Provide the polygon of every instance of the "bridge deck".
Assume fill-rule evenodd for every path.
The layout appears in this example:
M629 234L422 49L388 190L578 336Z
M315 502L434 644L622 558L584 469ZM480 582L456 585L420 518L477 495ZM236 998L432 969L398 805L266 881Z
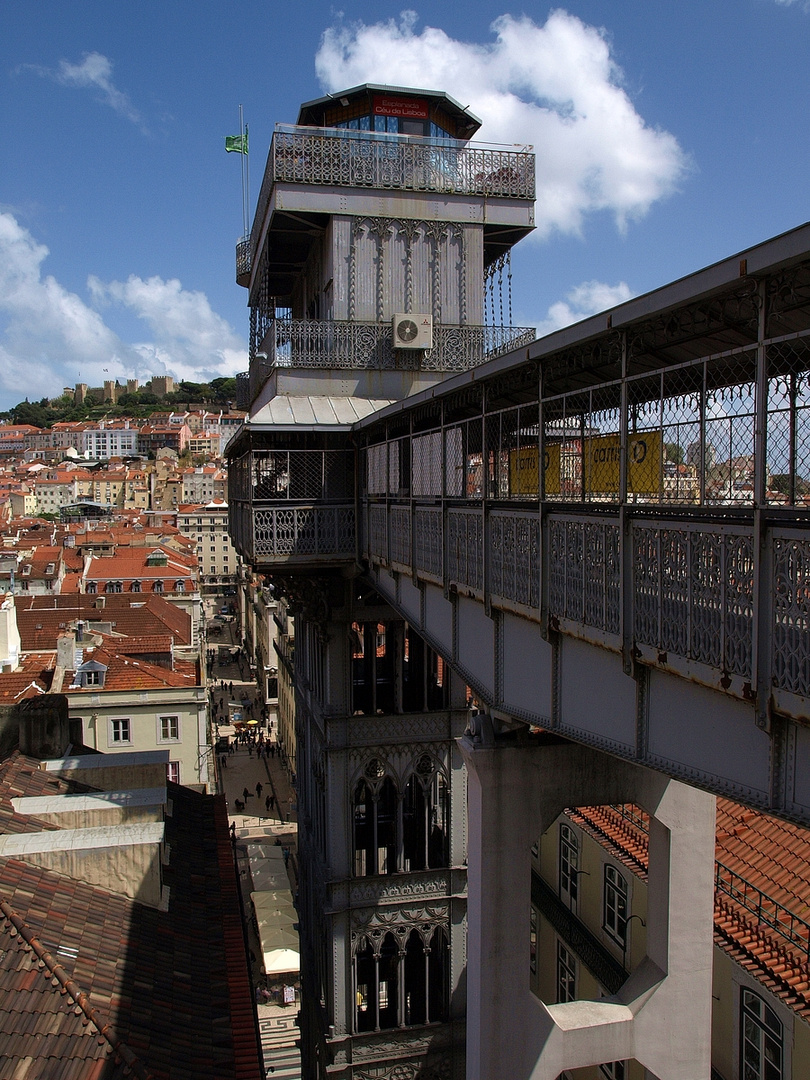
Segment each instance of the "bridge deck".
M810 229L806 227L556 335L364 419L353 429L365 446L361 465L360 550L377 588L458 669L495 715L545 727L804 823L810 819L810 464Z

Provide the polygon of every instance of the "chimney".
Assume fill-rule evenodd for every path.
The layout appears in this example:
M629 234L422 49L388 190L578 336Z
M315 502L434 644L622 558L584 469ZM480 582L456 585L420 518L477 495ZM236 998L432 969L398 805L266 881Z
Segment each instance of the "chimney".
M56 661L57 665L67 671L75 671L76 635L71 631L59 635L57 641L57 656Z

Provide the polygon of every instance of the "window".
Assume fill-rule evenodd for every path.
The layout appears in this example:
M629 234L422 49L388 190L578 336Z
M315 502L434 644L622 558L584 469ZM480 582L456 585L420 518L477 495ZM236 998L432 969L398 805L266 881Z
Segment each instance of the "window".
M122 592L122 581L109 581L106 586L106 592L111 593L118 593Z
M141 593L141 580L133 580L131 586L131 592Z
M557 1003L563 1003L573 1001L576 997L576 960L574 954L568 950L562 942L558 939L557 944Z
M185 583L182 579L175 582L175 593L185 593Z
M625 1080L625 1065L623 1061L600 1064L599 1068L601 1076L605 1077L605 1080Z
M578 889L578 839L574 829L565 824L561 824L559 834L559 895L571 911L576 912Z
M176 715L159 716L160 741L179 741L179 717Z
M103 685L102 674L100 670L88 670L84 672L84 686L99 686Z
M159 580L154 581L153 589L154 593L163 594L163 581Z
M628 888L626 880L620 872L612 865L606 864L604 868L603 917L603 928L623 949L626 944L627 907Z
M783 1028L775 1013L758 994L744 988L741 990L740 1009L741 1051L741 1080L783 1080Z
M168 762L166 767L167 771L167 781L170 782L180 784L180 764L177 760Z
M97 583L94 581L88 581L86 584L86 592L89 594L97 594Z
M127 744L131 743L131 739L130 718L119 718L109 720L109 731L110 735L109 739L110 745Z

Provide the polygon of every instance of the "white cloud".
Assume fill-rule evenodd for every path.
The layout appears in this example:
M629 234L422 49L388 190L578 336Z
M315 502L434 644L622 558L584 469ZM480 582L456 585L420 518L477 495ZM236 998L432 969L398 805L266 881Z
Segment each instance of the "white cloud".
M111 378L148 380L152 374L167 374L196 381L231 375L248 367L245 346L230 326L212 311L203 293L184 291L179 281L143 280L133 276L126 282L105 284L92 276L88 282L91 301L98 307L103 302L122 304L144 322L150 331L146 341L124 343L94 307L41 270L49 252L10 213L0 213L0 391L11 405L26 396L35 400L60 393L62 387L80 381L96 386Z
M417 33L415 12L404 12L398 22L337 24L324 33L316 59L316 70L323 87L330 92L367 82L445 90L482 119L481 139L533 145L537 156L537 227L541 237L555 231L578 235L586 215L600 210L612 213L620 229L644 215L654 202L669 195L688 171L689 161L672 134L646 125L622 86L622 72L613 60L605 33L558 9L540 27L527 17L501 16L491 25L496 41L484 45L454 40L439 28L427 27Z
M203 367L206 379L233 372L247 366L243 342L229 324L212 310L204 293L184 290L178 279L165 281L157 276L145 280L132 274L126 282L112 282L105 285L92 276L87 283L96 302L113 301L129 309L148 325L155 339L151 344L142 343L135 346L142 357L153 355L158 362L169 364L177 377L200 381Z
M629 300L635 295L624 281L613 286L594 280L578 285L567 294L565 300L556 302L549 307L546 318L538 325L537 330L540 337Z
M137 125L142 126L142 119L140 114L131 103L127 95L115 87L112 78L112 61L104 55L94 51L84 54L81 63L73 64L63 59L56 70L39 67L34 68L40 75L51 78L62 85L77 88L95 88L101 92L101 99L117 112Z

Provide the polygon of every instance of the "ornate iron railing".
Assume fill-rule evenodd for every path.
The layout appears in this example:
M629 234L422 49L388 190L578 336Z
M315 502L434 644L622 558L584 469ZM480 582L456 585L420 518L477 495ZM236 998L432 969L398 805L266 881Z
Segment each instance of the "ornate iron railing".
M618 648L625 637L636 658L682 670L716 688L749 698L753 682L757 568L752 525L743 521L715 523L709 521L629 519L623 543L618 512L595 515L547 505L545 539L541 545L541 517L538 511L476 507L469 499L459 505L366 498L362 555L441 583L447 588L464 588L498 609L518 609L540 621L543 580L548 582L547 616L553 628ZM769 577L758 585L768 605L770 681L782 707L792 714L810 695L810 541L781 525L765 529L762 542Z
M386 135L380 133L279 125L273 136L251 236L251 251L255 253L265 209L275 182L429 192L526 200L535 200L535 155L530 147L517 149L456 141Z
M535 200L534 154L529 147L521 149L472 144L454 140L396 136L380 133L278 125L271 146L274 180L278 182L398 189Z
M230 529L237 550L256 567L270 563L352 561L355 553L355 510L353 505L293 505L253 507L249 504L233 502L230 506Z
M463 371L474 367L489 359L530 343L536 337L534 328L471 325L434 327L434 347L429 350L395 350L392 346L392 333L390 324L321 320L277 319L271 322L262 344L262 355L255 358L250 372L253 383L253 365L261 365L263 377L271 367L411 369L446 371Z
M245 237L236 244L236 282L241 285L246 285L251 271L251 254L250 241L249 237Z
M248 372L241 372L236 374L236 407L240 410L247 410L251 404L250 391L250 376Z

